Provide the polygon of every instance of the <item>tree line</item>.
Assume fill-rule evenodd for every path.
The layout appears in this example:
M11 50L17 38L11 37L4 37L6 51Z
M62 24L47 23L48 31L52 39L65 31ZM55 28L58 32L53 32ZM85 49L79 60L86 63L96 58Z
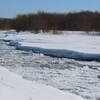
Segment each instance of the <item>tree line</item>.
M59 31L63 30L80 31L100 31L100 13L98 12L84 11L80 11L82 12L64 13L53 13L41 12L28 14L18 15L14 18L10 19L6 19L0 18L0 29L4 29L8 30L11 29L15 29L17 31L33 31L38 32L39 30L46 31L46 32L50 30L59 30Z

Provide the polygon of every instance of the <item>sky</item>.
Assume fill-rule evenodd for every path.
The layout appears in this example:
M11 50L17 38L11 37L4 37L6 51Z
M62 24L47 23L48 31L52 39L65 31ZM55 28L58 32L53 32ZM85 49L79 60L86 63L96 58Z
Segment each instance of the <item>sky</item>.
M15 17L15 16L20 14L35 13L39 11L50 12L65 13L72 12L87 11L85 10L94 11L100 11L100 0L0 0L0 17L11 18Z

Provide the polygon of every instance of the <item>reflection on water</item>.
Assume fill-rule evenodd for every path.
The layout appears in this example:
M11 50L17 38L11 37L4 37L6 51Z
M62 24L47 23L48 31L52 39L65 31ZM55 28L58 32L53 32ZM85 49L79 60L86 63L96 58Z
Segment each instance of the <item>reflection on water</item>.
M64 91L68 91L82 96L84 97L88 100L96 100L96 98L100 98L100 63L98 62L81 62L69 59L63 58L55 58L47 56L45 56L42 54L37 54L30 52L28 52L17 50L16 51L14 47L10 47L6 45L9 44L1 41L0 42L0 65L5 67L9 69L9 70L19 74L22 75L23 78L33 81L37 81L37 82L53 86Z

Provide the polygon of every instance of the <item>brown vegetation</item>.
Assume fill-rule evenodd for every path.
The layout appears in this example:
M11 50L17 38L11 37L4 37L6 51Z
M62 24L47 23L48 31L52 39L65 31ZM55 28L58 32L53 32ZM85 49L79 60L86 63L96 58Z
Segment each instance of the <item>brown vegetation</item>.
M0 19L0 28L3 29L15 29L17 31L27 31L25 30L33 31L37 33L38 33L40 29L41 30L45 32L48 32L50 30L54 30L54 31L56 35L56 30L60 30L59 31L63 30L80 31L87 31L85 32L92 31L100 31L100 13L98 12L82 11L81 12L69 13L65 14L55 13L51 13L39 12L35 14L31 14L19 15L14 18L9 20L10 19Z

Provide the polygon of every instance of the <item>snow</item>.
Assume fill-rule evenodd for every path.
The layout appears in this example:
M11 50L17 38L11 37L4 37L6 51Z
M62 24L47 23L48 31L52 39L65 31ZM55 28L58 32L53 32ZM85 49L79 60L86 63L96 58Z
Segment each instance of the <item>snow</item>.
M90 35L82 34L79 32L75 32L75 34L70 33L66 35L66 33L62 35L55 35L43 33L44 34L32 34L29 32L8 32L4 31L6 32L0 32L0 38L8 43L13 47L7 46L6 50L0 52L1 53L0 58L1 66L8 68L9 70L21 75L22 75L23 78L33 81L35 81L42 84L38 84L34 82L30 82L22 79L21 77L10 72L10 77L7 73L9 72L5 69L0 69L0 81L0 99L5 100L10 100L14 99L15 100L41 100L39 99L48 100L55 100L65 100L66 97L67 99L68 100L72 100L76 98L75 95L68 93L67 92L68 91L79 95L87 99L88 100L95 100L100 97L99 92L100 94L100 90L99 88L100 86L99 81L100 81L98 77L100 72L100 63L95 61L91 62L80 61L76 61L71 59L65 59L67 58L71 58L81 60L95 60L100 61L100 46L99 48L100 42L100 36L94 35L95 34ZM29 52L14 50L16 49L13 50L14 46L18 49L24 50L31 51L35 52L35 53ZM54 57L45 56L42 54L48 55L55 56L55 58ZM54 88L62 89L60 90L66 91L66 92L63 92L59 90L58 90ZM43 84L47 84L51 86L49 86L41 85ZM67 57L59 59L57 57ZM99 64L95 66L94 62L97 63ZM27 55L23 58L22 55ZM1 44L1 50L3 46ZM4 74L5 76L7 79L4 78ZM12 50L13 52L12 52L8 50ZM52 86L56 88L49 87ZM37 53L41 53L39 54L34 54ZM12 80L12 76L14 77ZM55 97L52 99L50 98ZM69 74L72 73L74 74ZM21 81L23 80L24 82Z
M8 71L8 70L0 66L0 99L3 100L86 100L81 97L71 93L61 91L52 87L48 86L33 82L28 81L21 78L21 76L20 76Z
M13 34L10 34L6 32L6 37L2 38L2 39L6 41L10 41L10 45L13 46L14 46L18 49L29 51L33 51L35 53L41 53L46 55L58 57L62 57L74 59L79 60L93 60L100 61L100 36L92 35L85 35L87 34L83 35L79 34L79 31L77 35L75 31L75 35L71 34L65 35L67 34L61 35L54 35L43 33L45 34L33 34L29 32L24 32L16 33L10 32Z

